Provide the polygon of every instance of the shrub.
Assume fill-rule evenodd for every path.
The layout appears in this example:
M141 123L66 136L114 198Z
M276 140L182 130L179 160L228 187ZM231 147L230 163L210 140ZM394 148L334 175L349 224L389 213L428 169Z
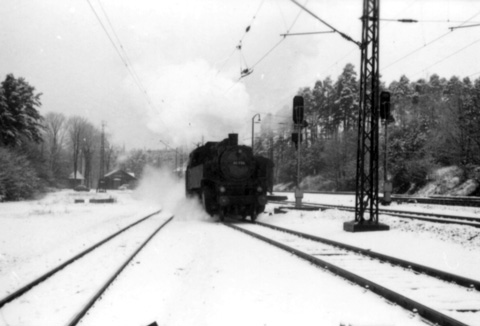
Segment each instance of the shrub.
M42 185L35 171L28 160L24 156L6 148L0 148L0 200L15 201L13 200L32 199L36 193L41 190Z

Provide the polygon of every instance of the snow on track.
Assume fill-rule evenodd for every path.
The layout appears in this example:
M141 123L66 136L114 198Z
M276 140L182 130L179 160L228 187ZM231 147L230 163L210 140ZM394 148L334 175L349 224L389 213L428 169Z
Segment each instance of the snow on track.
M65 325L73 318L125 261L150 234L169 217L164 214L159 214L131 228L80 259L74 262L12 302L5 305L1 310L1 318L6 325L34 325L38 326Z
M277 205L270 205L267 213L260 215L258 221L310 234L331 240L341 242L413 262L473 279L480 280L479 272L480 266L480 229L466 226L441 224L390 217L380 216L380 222L390 225L390 231L384 231L352 233L343 231L343 222L354 220L354 213L337 210L329 210L308 212L291 210L284 214L270 214Z
M144 215L160 208L175 213L175 220L150 242L107 291L82 323L86 325L147 325L155 321L160 325L350 325L425 325L417 316L397 307L388 305L376 295L352 285L282 251L214 222L200 211L198 203L185 200L183 184L165 183L152 177L151 185L145 192L151 199L150 204L132 198L129 192L108 192L119 199L116 204L73 204L73 198L85 195L66 191L54 193L42 200L29 202L0 203L0 289L13 290L83 249ZM405 259L470 278L479 279L480 261L480 238L478 229L448 225L437 226L431 223L379 217L392 228L385 232L350 233L343 231L343 222L353 220L353 213L334 210L310 212L290 211L286 214L271 214L275 205L268 205L268 212L259 216L259 221L277 225ZM318 202L337 203L331 196L314 199ZM7 325L2 318L0 308L0 326ZM165 200L164 193L172 194Z
M330 245L302 238L288 233L249 223L242 223L235 226L281 243L307 254L318 258L332 265L336 266L393 291L444 314L445 315L471 326L480 326L480 292L475 289L471 289L448 282L401 267L392 265L357 253Z
M357 286L352 285L298 258L217 223L196 221L174 221L162 231L162 237L156 237L137 258L136 262L124 272L80 325L147 325L155 321L160 325L342 325L391 325L392 319L399 325L425 325L419 318L398 307L390 305L379 297ZM381 308L380 312L372 314L372 307Z
M148 214L159 209L159 206L143 205L131 198L131 193L113 192L103 196L114 196L118 202L114 204L74 204L74 198L88 199L99 195L92 193L79 193L68 190L48 194L44 199L40 200L21 202L1 203L0 224L0 243L1 247L0 258L0 298L4 298L10 293L27 284L31 281L97 242Z

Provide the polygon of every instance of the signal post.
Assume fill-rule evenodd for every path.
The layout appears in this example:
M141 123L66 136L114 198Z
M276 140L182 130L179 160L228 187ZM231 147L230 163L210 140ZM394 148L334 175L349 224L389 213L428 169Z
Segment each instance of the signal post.
M300 165L301 161L301 143L303 140L302 134L302 130L307 124L304 120L304 100L302 96L295 96L293 100L293 113L294 131L292 134L292 140L297 150L297 172L296 181L295 198L296 208L300 208L302 206L303 192L300 187L301 179Z

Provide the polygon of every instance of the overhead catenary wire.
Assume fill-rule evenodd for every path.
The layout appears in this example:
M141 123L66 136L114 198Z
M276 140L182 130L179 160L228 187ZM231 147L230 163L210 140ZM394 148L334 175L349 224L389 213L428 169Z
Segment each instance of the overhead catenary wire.
M257 16L265 1L266 0L262 0L255 13L246 28L241 38L231 53L224 62L216 74L217 75L223 70L225 66L231 58L234 55L236 51L240 51L240 54L246 64L246 61L241 51L243 44L242 44L245 37L250 30ZM247 65L247 69L248 71L248 67Z
M386 18L382 18L378 20L381 21L393 22L412 23L464 23L464 21L440 20L429 20L413 19L407 18L409 19Z
M288 33L280 34L280 36L285 36L283 37L290 36L299 36L310 35L323 34L336 33L333 31L319 31L315 32L304 32L292 33Z
M261 62L276 48L286 39L286 36L284 36L274 45L257 61L252 65L252 69L253 68ZM291 30L297 21L302 11L301 9L297 14L295 18L290 26L287 30L285 34L289 34L290 30ZM305 4L308 3L308 0L307 0Z
M393 62L385 66L380 69L381 72L387 69L401 61L402 61L410 56L415 53L420 51L441 39L449 35L454 31L452 30L451 30L447 32L430 41L422 46L417 48L401 57ZM480 10L478 12L462 23L460 26L464 25L480 14Z
M412 75L414 76L419 74L440 63L459 53L473 45L479 42L480 42L480 39L478 39L466 46L456 51L441 59L430 65L418 72Z
M101 1L97 0L99 4L103 14L104 15L109 26L114 36L118 43L120 49L123 54L125 59L127 63L127 68L131 71L134 78L138 84L138 85L143 92L146 93L146 90L141 81L136 71L135 70L133 65L116 31L112 24L108 15Z
M284 36L274 45L257 61L251 66L251 70L252 69L262 61L277 47L284 41L286 37ZM232 86L227 89L224 94L226 94L232 90L243 78L251 74L251 72L245 75L241 75ZM293 27L298 19L302 11L303 10L299 10L289 29L287 29L286 33L290 33L289 32ZM309 2L307 0L305 4Z
M113 27L103 6L99 0L97 0L108 23L112 32L110 33L92 4L90 0L86 0L89 6L103 30L107 36L111 44L115 50L120 59L131 76L135 84L139 89L141 93L145 98L147 103L153 108L155 108L147 93L145 88L141 82L133 67L129 58L120 40ZM112 38L111 33L115 36L117 42Z
M321 74L319 75L322 75L329 71L334 67L338 65L341 62L348 57L350 57L357 49L353 48L355 49L350 50L346 55L337 60L327 68L323 70ZM398 12L391 20L387 19L385 24L389 24L389 23L394 21L407 10L415 3L420 0L412 0L412 1L405 5L403 9Z
M360 47L362 47L362 44L358 41L356 41L348 35L342 32L331 25L322 19L307 8L303 5L302 5L295 0L290 0L294 3L312 16L341 36L347 40L356 44Z
M401 57L393 62L385 66L380 69L382 71L387 70L387 69L401 61L402 61L407 58L413 54L422 50L426 47L436 42L451 33L451 31L445 33L434 39L428 42L422 46L417 48Z
M480 26L480 24L473 24L471 25L467 25L451 27L449 29L452 31L456 29L467 28Z

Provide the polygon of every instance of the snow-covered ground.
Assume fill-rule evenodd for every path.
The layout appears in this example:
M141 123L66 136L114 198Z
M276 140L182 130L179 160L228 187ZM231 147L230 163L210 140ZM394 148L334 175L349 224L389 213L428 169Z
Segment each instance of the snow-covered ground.
M204 214L198 204L183 197L183 185L163 174L152 172L136 192L80 193L65 191L50 194L41 200L15 203L0 203L0 298L106 236L150 212L162 208L164 214L175 213L175 219L157 235L126 269L84 319L80 325L147 325L155 321L161 325L425 325L421 318L396 306L387 303L377 295L317 268L302 260L215 222ZM286 214L273 214L274 205L269 205L266 212L259 217L259 221L275 224L395 256L479 280L480 260L480 237L478 229L405 220L381 215L380 220L392 229L383 232L349 233L343 231L343 222L353 220L353 213L333 210L311 212L290 211ZM111 196L117 199L116 204L74 204L74 198ZM348 204L351 199L328 195L315 195L315 202ZM8 320L0 308L0 325L21 326L14 321ZM35 325L50 325L49 316L39 314ZM28 311L18 311L18 315L32 314ZM96 266L85 266L86 273Z

